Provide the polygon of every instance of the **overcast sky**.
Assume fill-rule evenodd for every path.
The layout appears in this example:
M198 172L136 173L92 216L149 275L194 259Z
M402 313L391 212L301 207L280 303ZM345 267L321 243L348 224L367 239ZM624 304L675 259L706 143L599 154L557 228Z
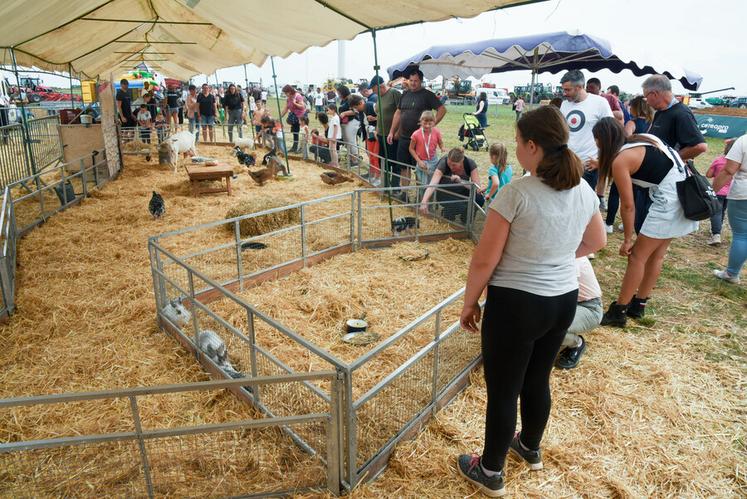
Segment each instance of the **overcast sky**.
M744 22L747 17L747 0L713 0L709 2L690 0L552 0L539 3L485 13L473 19L454 19L438 23L428 23L382 31L377 37L382 70L432 45L467 42L547 32L577 30L605 38L614 46L620 42L639 51L648 51L703 75L702 91L734 86L737 90L726 93L747 95L747 52L744 45ZM321 83L329 77L337 77L337 43L333 42L325 47L314 47L284 59L275 59L279 83ZM345 72L350 79L369 78L373 75L373 52L371 34L364 34L346 43ZM619 74L601 71L594 74L601 79L603 87L615 83L629 93L639 92L642 79L624 71ZM501 86L511 88L516 84L527 84L530 79L529 71L517 71L485 77ZM247 65L249 80L271 84L270 60L262 67ZM218 70L219 81L244 82L244 70L240 67ZM557 84L561 75L540 74L539 82ZM66 79L44 77L49 84L66 85ZM194 81L202 83L206 78L199 75ZM682 92L682 87L675 82L675 91Z

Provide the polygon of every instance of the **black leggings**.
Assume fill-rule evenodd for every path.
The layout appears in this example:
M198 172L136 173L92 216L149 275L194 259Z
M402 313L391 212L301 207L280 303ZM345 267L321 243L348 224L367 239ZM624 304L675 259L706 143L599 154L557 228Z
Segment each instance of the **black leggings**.
M293 141L292 148L294 151L297 150L299 141L300 122L296 121L295 123L291 125L291 131L293 135Z
M578 290L554 297L546 297L510 288L489 286L482 328L482 351L487 392L486 428L482 463L487 469L497 471L503 469L505 458L516 427L517 399L521 396L521 442L530 449L538 449L550 414L551 400L549 377L557 353L575 314Z

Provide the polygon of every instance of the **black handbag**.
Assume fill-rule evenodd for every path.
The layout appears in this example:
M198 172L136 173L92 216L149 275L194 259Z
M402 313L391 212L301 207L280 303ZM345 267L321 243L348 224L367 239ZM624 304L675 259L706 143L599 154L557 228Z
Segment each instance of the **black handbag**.
M297 116L293 112L289 112L288 114L287 121L286 121L289 125L293 126L294 125L299 124L299 120Z
M693 167L692 163L689 159L684 166L686 178L676 183L676 187L679 200L683 208L685 217L690 220L699 221L708 219L715 213L721 210L721 205L714 190L708 180ZM669 148L670 153L673 157L679 168L683 168L678 153Z

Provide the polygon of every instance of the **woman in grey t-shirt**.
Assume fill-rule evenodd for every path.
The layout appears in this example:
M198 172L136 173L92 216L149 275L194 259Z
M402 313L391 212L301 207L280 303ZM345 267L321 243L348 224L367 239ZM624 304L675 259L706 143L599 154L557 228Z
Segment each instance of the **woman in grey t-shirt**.
M553 106L544 106L524 114L517 123L516 139L518 160L531 175L514 181L500 190L490 207L480 242L474 252L468 276L461 325L468 330L477 333L481 314L478 301L487 285L488 290L481 336L487 399L485 442L482 455L459 455L457 465L462 475L490 496L503 495L503 466L509 449L526 461L532 469L542 469L540 444L550 411L549 375L565 334L574 317L578 291L575 259L601 249L607 243L604 224L598 209L598 199L587 183L580 181L583 173L582 161L567 147L569 131L563 116ZM521 394L522 430L515 435L517 401Z

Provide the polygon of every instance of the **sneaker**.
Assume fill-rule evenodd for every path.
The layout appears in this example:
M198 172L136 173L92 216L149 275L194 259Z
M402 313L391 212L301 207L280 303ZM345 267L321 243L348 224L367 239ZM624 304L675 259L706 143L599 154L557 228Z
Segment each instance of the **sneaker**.
M710 246L720 246L721 242L721 239L720 234L713 234L707 243Z
M626 313L628 306L626 305L620 305L614 300L610 305L607 312L604 315L601 321L601 326L608 326L624 328L626 325Z
M561 351L556 360L555 367L562 369L572 369L577 366L586 348L586 343L582 336L578 336L581 338L581 345L573 348L568 347Z
M463 454L458 456L457 463L457 469L462 476L474 485L484 494L490 497L500 497L505 494L504 481L504 472L502 470L495 475L488 477L484 472L481 465L481 459L479 455L475 454L469 455Z
M733 276L725 270L714 270L713 272L714 276L720 279L733 284L739 284L740 280L739 276Z
M599 198L600 203L599 206L600 212L606 212L607 210L607 206L606 202L604 198Z
M645 315L645 307L648 299L641 299L635 296L634 296L627 308L626 313L627 316L634 319L642 319Z
M624 224L620 223L622 224L619 224L618 228L620 231L624 231Z
M612 225L606 225L605 229L607 234L612 234L614 231L614 226Z
M595 253L591 253L587 255L587 258L590 260L594 260L596 257Z
M526 450L520 441L520 432L517 432L512 440L510 444L509 451L513 453L518 457L525 461L529 466L531 470L539 470L543 469L543 465L540 450Z

